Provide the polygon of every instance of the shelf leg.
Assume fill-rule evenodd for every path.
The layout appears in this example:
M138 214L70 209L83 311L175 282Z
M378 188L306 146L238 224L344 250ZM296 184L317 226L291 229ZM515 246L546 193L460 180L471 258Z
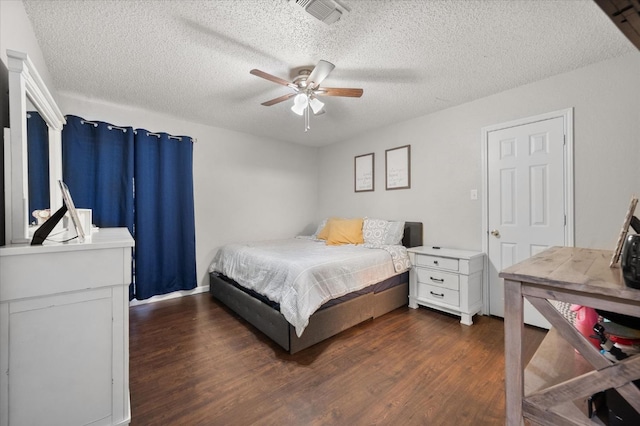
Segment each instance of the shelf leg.
M524 329L523 314L524 305L520 282L504 280L505 296L504 302L505 306L504 320L505 334L505 390L506 412L506 426L523 425L522 409L524 386L523 373L524 375L522 337Z

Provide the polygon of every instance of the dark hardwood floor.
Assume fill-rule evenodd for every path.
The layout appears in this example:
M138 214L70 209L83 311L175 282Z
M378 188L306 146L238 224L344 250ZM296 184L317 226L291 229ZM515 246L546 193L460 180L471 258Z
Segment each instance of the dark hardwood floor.
M400 308L382 317L364 323L294 355L290 355L205 293L130 308L130 386L132 409L132 425L392 425L504 425L504 337L502 320L490 317L476 316L472 327L461 325L458 318L423 308L416 310ZM527 361L546 333L542 330L525 327L525 354Z

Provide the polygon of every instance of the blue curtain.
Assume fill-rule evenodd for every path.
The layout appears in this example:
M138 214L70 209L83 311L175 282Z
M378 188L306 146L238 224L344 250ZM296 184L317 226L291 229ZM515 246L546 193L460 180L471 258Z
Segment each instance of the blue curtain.
M182 290L188 290L196 287L195 232L193 185L193 144L190 138L170 136L165 133L151 133L143 129L137 129L135 137L135 229L136 251L135 276L135 297L140 300L156 295Z
M49 156L48 127L46 123L37 111L31 111L27 113L27 139L28 161L28 188L29 192L28 223L33 223L36 219L31 215L34 210L48 209L50 205L49 176Z
M68 186L76 207L93 209L93 222L100 227L128 227L136 242L134 253L134 275L130 289L130 299L143 299L175 291L196 288L195 233L192 162L193 158L193 145L190 137L177 137L162 133L154 134L142 129L134 131L131 127L124 128L97 121L90 122L75 116L67 116L67 123L62 131L63 159L63 179Z
M89 122L75 116L66 116L67 123L63 128L62 139L63 180L67 185L76 207L92 209L93 223L99 227L127 227L133 236L134 212L134 194L133 190L134 164L134 133L132 128L121 128L97 121Z

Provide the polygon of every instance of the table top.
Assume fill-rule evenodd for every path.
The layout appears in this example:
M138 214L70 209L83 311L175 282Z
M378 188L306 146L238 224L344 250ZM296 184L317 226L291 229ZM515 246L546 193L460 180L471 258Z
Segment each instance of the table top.
M626 299L633 304L640 303L640 290L627 287L624 283L619 263L610 269L609 265L613 252L608 250L602 250L571 247L551 247L543 252L503 270L498 276L507 280L525 282L531 284L550 287L561 290L569 290L583 293L603 295Z

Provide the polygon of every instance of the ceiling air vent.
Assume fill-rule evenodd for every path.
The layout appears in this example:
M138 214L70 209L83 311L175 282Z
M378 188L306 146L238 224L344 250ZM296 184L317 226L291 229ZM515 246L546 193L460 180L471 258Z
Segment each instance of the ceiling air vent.
M344 12L350 11L347 7L331 0L288 0L291 2L299 6L312 16L327 24L331 24L339 20Z

